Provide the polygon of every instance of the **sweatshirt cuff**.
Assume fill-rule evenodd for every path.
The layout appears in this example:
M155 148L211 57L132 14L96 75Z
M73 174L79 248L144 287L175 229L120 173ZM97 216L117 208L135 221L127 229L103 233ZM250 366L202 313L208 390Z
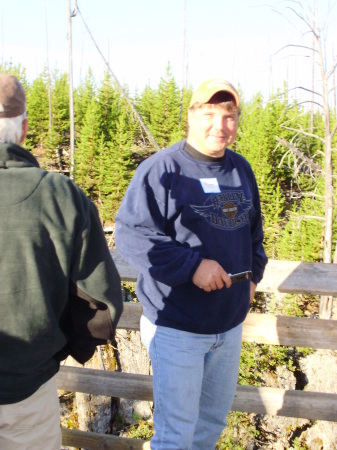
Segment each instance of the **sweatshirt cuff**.
M196 271L201 263L203 259L200 255L199 256L196 261L192 268L191 272L190 273L189 279L192 280L193 277Z
M261 280L263 278L258 276L259 275L253 274L253 276L251 280L256 286Z

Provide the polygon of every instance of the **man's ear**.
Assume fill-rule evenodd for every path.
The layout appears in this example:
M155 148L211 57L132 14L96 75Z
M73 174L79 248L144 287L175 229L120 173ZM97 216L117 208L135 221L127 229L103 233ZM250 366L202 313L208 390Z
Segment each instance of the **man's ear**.
M19 144L20 146L23 143L26 137L28 130L28 120L29 119L25 118L22 123L22 135Z

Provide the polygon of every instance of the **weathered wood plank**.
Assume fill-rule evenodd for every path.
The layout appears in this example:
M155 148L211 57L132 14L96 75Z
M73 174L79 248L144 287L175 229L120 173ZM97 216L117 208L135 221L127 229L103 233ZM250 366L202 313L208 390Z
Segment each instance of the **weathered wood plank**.
M332 421L337 421L337 394L324 393L305 391L294 391L275 388L244 386L238 384L232 409L236 411L292 417ZM97 370L66 366L62 366L57 376L58 389L102 395L143 400L153 401L152 386L152 375L139 375Z
M124 305L124 309L122 314L117 325L117 328L135 330L140 330L140 319L143 309L141 303L125 302Z
M129 265L116 250L111 250L110 253L113 259L118 270L120 276L123 281L131 281L135 282L139 273L137 269L132 266Z
M337 421L337 394L325 393L308 391L286 390L277 388L245 386L239 385L237 388L234 401L232 407L233 411L249 412L260 414L268 414L268 415L310 419L314 420Z
M277 316L266 314L249 313L243 324L243 341L248 342L255 342L263 344L269 344L291 346L327 349L337 350L337 321L299 317Z
M270 260L267 265L263 279L258 286L258 290L262 292L269 292L278 291L282 293L291 293L321 295L328 295L337 296L337 264L297 262L274 260Z
M58 389L67 390L67 391L88 393L96 395L100 395L149 401L153 401L152 384L152 377L148 375L133 374L127 373L107 371L69 366L61 366L57 376L57 383Z
M255 342L263 344L269 344L291 346L312 347L317 348L337 350L337 321L329 320L280 316L265 314L249 313L243 325L243 341L248 342ZM118 328L135 330L139 330L139 322L142 311L142 306L138 303L125 303L123 313L118 324Z
M265 272L263 280L257 285L257 291L263 292L297 293L302 294L307 293L317 295L328 295L337 296L337 264L297 262L277 260L269 260ZM116 250L112 250L111 253L123 281L136 281L139 272L133 267L126 263Z
M145 450L145 448L149 449L148 445L142 440L123 438L111 435L68 429L62 429L62 444L67 447L84 448L90 450Z

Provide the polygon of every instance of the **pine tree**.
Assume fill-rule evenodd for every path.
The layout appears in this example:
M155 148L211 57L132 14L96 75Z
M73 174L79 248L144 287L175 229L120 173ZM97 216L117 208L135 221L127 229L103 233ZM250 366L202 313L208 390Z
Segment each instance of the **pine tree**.
M82 128L79 133L76 145L75 154L75 161L74 180L94 202L98 199L98 182L99 164L100 162L98 156L101 153L102 139L104 140L98 126L99 121L98 106L96 99L92 98L85 115Z
M151 112L153 111L155 100L155 92L148 86L146 86L140 96L136 92L135 99L135 103L137 111L138 111L147 127L151 127Z
M23 87L26 93L28 91L29 85L28 80L27 82L26 70L20 63L15 65L10 60L9 62L5 62L1 64L0 65L0 72L3 73L9 74L14 76L19 80Z
M162 148L166 147L174 142L176 138L176 133L179 126L179 119L180 99L178 87L171 73L170 66L167 66L165 78L161 78L158 88L154 97L152 110L150 114L150 118L151 122L149 128L156 140L159 146Z
M135 107L143 122L151 134L151 115L155 109L156 91L152 89L148 86L146 86L140 96L136 91L134 101ZM135 136L135 140L134 144L138 147L138 154L143 153L145 156L150 154L154 151L158 151L154 147L153 142L149 138L143 127L138 122L136 125ZM155 136L152 137L155 139Z
M294 133L294 129L310 130L311 124L310 112L302 109L294 102L284 118L282 125L284 132L283 137L292 146L285 150L280 145L277 154L286 170L287 176L287 208L286 223L280 235L278 246L278 254L280 258L305 261L320 261L323 257L324 215L324 181L321 173L324 167L323 148L322 143L313 137L304 133ZM323 135L322 119L317 114L314 119L314 125L315 133ZM316 167L320 167L321 171L316 171L309 161L315 162ZM302 158L299 153L304 154Z
M69 84L67 74L59 74L56 70L53 74L53 87L51 95L52 117L52 124L50 141L47 143L52 157L55 158L57 149L61 151L69 148L70 131L69 130L70 125L69 112Z
M104 77L100 86L98 90L97 97L98 104L97 102L99 120L97 125L99 126L100 131L104 137L104 142L106 143L110 142L116 130L116 124L118 119L119 111L119 107L120 95L116 93L116 90L113 81L112 77L108 71L105 71Z
M36 78L26 93L27 103L27 112L29 120L29 128L25 142L25 146L30 149L38 147L43 148L46 146L49 130L49 106L47 78L47 72L45 69L43 73L37 78Z
M102 207L102 217L104 221L113 221L126 190L135 170L135 165L132 159L132 150L134 145L135 127L131 113L125 101L121 99L119 99L120 107L118 118L115 122L115 129L111 137L111 141L104 147L104 152L101 156L100 177L101 181L100 190L100 195Z
M270 132L273 117L268 109L263 108L263 99L260 94L257 94L250 103L242 103L242 115L240 120L237 143L234 148L249 161L255 174L260 193L261 207L264 221L265 249L269 257L276 257L276 247L281 227L284 204L284 199L275 170L275 164L273 160L274 139Z
M294 204L289 215L289 219L281 233L281 238L278 247L278 255L280 259L299 261L311 261L315 262L322 261L323 251L324 222L322 219L322 212L324 209L324 197L319 195L316 199L305 197L302 201L300 205Z
M170 144L172 144L186 138L188 130L188 109L192 94L192 88L184 88L180 93L180 99L179 120L176 129L171 133Z
M84 118L88 107L95 96L96 89L95 82L91 68L89 68L85 78L83 82L74 91L74 111L75 133L75 137L77 137L83 123Z

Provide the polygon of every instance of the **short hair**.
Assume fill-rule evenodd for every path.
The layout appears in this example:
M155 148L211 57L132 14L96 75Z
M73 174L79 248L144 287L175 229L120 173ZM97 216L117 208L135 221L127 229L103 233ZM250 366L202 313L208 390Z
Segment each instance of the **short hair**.
M209 102L205 103L194 103L189 109L190 112L194 112L198 109L202 109L208 106L209 105L213 105L215 104L224 108L226 111L231 112L237 113L238 118L241 114L241 110L239 106L238 108L233 101L229 99L230 100L222 101L212 101L212 98Z
M26 117L26 112L19 116L11 118L0 118L0 141L5 142L13 143L15 144L19 144L21 140L23 131L22 128L22 124Z

